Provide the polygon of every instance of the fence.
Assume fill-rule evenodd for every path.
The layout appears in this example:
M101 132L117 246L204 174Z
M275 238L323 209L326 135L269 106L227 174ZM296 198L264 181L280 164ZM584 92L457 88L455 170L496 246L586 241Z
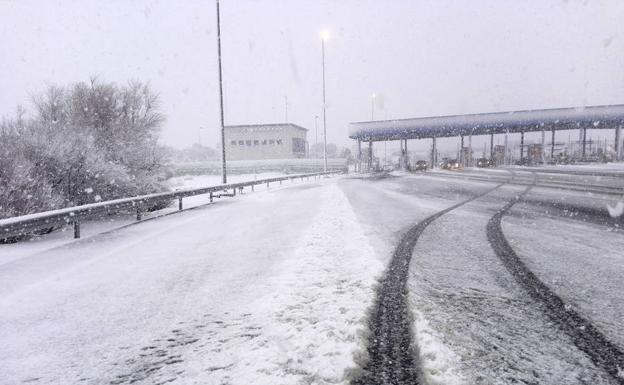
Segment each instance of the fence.
M64 226L73 223L74 238L80 238L80 222L84 220L98 218L104 215L136 210L137 221L142 219L142 213L153 207L164 204L167 206L177 199L179 211L183 209L183 198L198 195L209 194L211 203L214 197L229 196L235 196L237 191L242 192L244 188L249 187L254 191L254 186L267 184L267 189L271 183L300 179L318 178L325 175L337 174L341 172L321 172L277 177L251 181L198 188L177 190L172 192L160 193L146 195L107 201L26 215L0 220L0 240L14 238ZM215 196L216 192L222 192Z
M324 164L323 159L317 159L308 158L304 159L283 159L227 161L228 174L252 174L264 172L309 173L320 172L324 170ZM207 161L205 162L176 163L169 166L174 175L193 175L220 174L221 170L221 163L218 161ZM347 159L337 158L328 158L327 170L335 172L346 172L348 166Z

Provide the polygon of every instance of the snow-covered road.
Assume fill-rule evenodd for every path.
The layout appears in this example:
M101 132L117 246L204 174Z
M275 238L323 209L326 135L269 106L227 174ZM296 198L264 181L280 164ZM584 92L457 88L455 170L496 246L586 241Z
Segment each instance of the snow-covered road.
M369 319L375 313L376 287L406 231L427 218L461 202L468 202L429 222L417 237L407 280L407 298L416 366L421 382L432 384L497 384L520 383L571 384L615 384L619 382L599 367L549 318L542 304L532 298L507 270L488 242L486 226L494 214L525 189L520 185L505 185L490 191L498 183L424 174L398 174L375 177L346 176L250 193L183 212L105 232L76 241L58 242L58 236L16 255L17 245L2 246L12 253L0 266L0 383L67 384L175 383L180 384L345 384L361 377L368 360ZM564 201L586 214L575 216L560 207L562 190L535 188L503 218L502 229L513 248L542 281L622 348L621 320L624 305L622 235L618 221L602 219L599 209L617 202L617 197L566 191Z
M383 269L362 232L346 197L332 180L241 196L199 209L146 222L61 246L4 264L0 270L0 371L3 383L141 383L158 383L170 380L187 384L256 383L341 382L353 365L353 353L362 344L357 331L362 328L365 311L372 300L374 279Z
M549 318L542 304L534 301L507 270L489 244L486 229L489 219L508 202L518 196L526 187L510 184L452 211L431 222L418 238L412 258L408 288L410 309L414 318L413 331L421 378L431 384L476 384L541 383L574 384L618 383L575 346L574 341ZM494 183L470 181L457 178L437 179L421 175L408 177L370 180L366 187L359 185L349 196L366 229L379 250L386 245L385 255L389 255L405 230L431 214L493 187ZM549 260L550 271L558 269L560 275L575 274L575 278L566 281L571 288L564 297L573 307L577 300L605 305L602 295L608 290L609 309L600 315L613 325L619 323L623 295L617 275L621 275L624 258L620 255L578 251L570 255L578 266L571 265L561 258L555 259L548 256L554 245L548 236L541 244L541 234L531 228L510 232L510 238L531 232L523 238L523 245L537 238L541 253L533 249L532 259ZM588 223L586 215L571 216L569 211L555 210L553 205L570 204L581 211L594 213L599 207L606 214L606 206L618 198L551 189L537 189L526 198L531 201L533 213L525 219L558 214L549 225L551 232L564 236L560 230L569 231L568 238L587 231L608 249L618 250L622 233L609 217L592 218ZM575 291L575 284L586 279L576 271L587 258L592 258L595 265L603 264L603 268L594 270L585 285L601 286L588 298L582 285ZM414 214L413 206L420 206L419 214ZM613 273L595 277L608 269ZM574 222L575 228L565 222ZM517 252L524 257L522 248Z

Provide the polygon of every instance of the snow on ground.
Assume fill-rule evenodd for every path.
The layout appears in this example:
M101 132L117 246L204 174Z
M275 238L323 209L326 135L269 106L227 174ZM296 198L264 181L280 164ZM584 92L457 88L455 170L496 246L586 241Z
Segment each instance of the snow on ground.
M503 218L503 230L511 245L535 274L555 292L606 334L607 338L624 348L624 330L621 323L624 318L624 253L624 238L621 230L607 226L577 220L545 215L541 212L536 212L535 207L519 204L512 209L509 215Z
M35 236L22 242L11 244L0 244L0 265L21 258L61 245L73 242L73 230L71 226L67 226L55 232L41 236ZM134 223L136 219L136 213L120 213L112 215L106 215L99 219L84 220L81 224L81 237L86 238ZM198 188L217 185L221 185L221 175L188 175L169 179L168 183L173 190L191 188ZM242 174L228 176L228 182L232 183L270 178L283 176L286 174L273 172L272 173ZM184 198L184 208L196 207L208 203L209 199L208 194ZM143 218L147 219L156 217L177 211L173 201L171 206L165 209L154 212L143 213ZM266 186L255 186L259 190L264 190Z
M474 384L542 383L547 384L608 384L611 380L596 368L583 353L576 349L568 337L551 324L542 311L517 284L494 253L488 242L485 229L488 220L504 203L500 198L510 199L523 189L516 186L503 188L440 217L427 227L417 243L414 252L409 283L410 299L416 318L414 333L418 338L422 366L430 383L439 384L457 383Z
M560 171L566 172L567 171L595 171L618 172L624 172L624 162L610 162L608 163L589 163L585 164L565 165L551 165L537 166L534 168L538 169L542 168L547 170ZM520 169L520 166L516 167Z
M221 175L211 174L206 174L204 175L187 175L175 177L172 178L167 181L170 187L174 190L184 188L197 188L222 184L222 179ZM227 183L236 183L271 178L285 176L286 174L278 172L263 172L265 173L247 174L232 174L227 176Z
M85 225L88 236L75 242L68 233L56 233L25 244L2 245L0 265L0 372L5 382L113 384L171 382L181 384L314 384L347 383L363 352L366 315L374 300L374 286L403 232L428 216L496 185L492 183L418 175L399 174L369 178L347 177L270 185L207 205L208 196L188 198L183 205L194 209L174 214L175 206L151 215L163 217L120 228L123 221L134 222L126 216L112 228ZM409 284L414 321L414 334L424 375L430 384L504 384L514 382L572 384L602 384L610 381L563 335L546 320L540 308L518 286L491 250L484 229L489 217L524 187L509 186L440 217L427 228L416 245ZM555 273L569 281L570 297L593 298L591 306L580 310L603 312L595 318L619 337L616 327L621 314L611 310L624 308L618 298L621 261L612 253L622 249L621 242L595 228L548 218L535 221L544 238L536 242L530 215L520 220L505 216L504 231L521 253L533 258L555 242L565 242L568 231L575 240L570 247L577 247L570 279L556 270L568 261L561 256L532 262L545 278ZM220 182L199 176L171 181L181 187L199 187ZM580 282L583 263L589 263L597 273L585 282ZM580 203L588 197L578 193L566 201ZM536 190L535 199L549 199L546 190ZM525 229L510 237L509 225ZM607 291L612 295L602 302L595 300ZM582 255L596 255L605 257L588 261ZM549 234L546 228L566 230L558 234Z
M347 196L365 232L381 261L387 265L400 239L407 228L430 215L466 198L466 189L461 183L454 180L440 182L440 178L432 178L422 174L402 177L385 177L372 179L368 177L347 177L340 180L339 185ZM470 182L477 192L492 186L483 182Z
M373 284L383 268L366 238L349 203L332 178L320 182L300 183L290 187L242 195L207 206L72 242L0 265L0 370L6 383L28 382L38 384L65 383L157 383L167 381L183 384L233 384L346 383L354 366L353 356L361 348L366 312L374 300Z
M0 244L0 265L24 258L51 248L57 247L74 241L73 236L73 229L70 225L52 233L40 236L36 236L17 243L5 244ZM81 229L81 237L86 238L135 222L136 214L123 214L107 216L99 220L90 220L82 222Z
M269 294L258 298L247 307L259 324L255 337L245 347L232 344L219 351L197 356L194 361L200 363L206 360L216 361L221 369L212 372L208 383L274 384L303 383L346 383L349 377L349 370L354 367L353 356L362 345L362 333L365 323L365 312L374 298L373 288L375 279L383 269L383 265L375 259L374 253L362 231L352 210L344 195L334 184L320 193L321 206L318 213L311 219L311 224L301 235L294 250L287 260L276 268L269 285L275 289ZM239 357L232 353L244 351Z

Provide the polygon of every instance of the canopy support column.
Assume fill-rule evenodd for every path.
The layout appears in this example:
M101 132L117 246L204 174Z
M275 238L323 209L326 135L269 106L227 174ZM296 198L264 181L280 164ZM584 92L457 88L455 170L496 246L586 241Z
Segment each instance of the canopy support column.
M621 160L621 125L618 125L615 130L615 145L614 143L615 158L617 161Z
M504 165L508 165L509 160L508 157L509 153L508 148L508 136L509 132L510 131L506 130L504 140L504 151L503 161Z
M437 163L437 147L436 138L434 135L432 138L432 144L431 163L431 168L434 169Z
M545 151L545 131L546 130L542 129L541 136L541 152L540 157L541 155L541 161L542 165L544 165L546 164Z
M555 139L555 129L553 126L551 134L551 161L554 161L554 157Z
M491 133L490 136L490 160L493 160L494 156L494 152L493 148L494 144L494 133Z
M472 131L471 134L469 136L469 142L468 147L469 145L468 158L468 166L471 167L473 166L473 157L472 138Z
M464 144L464 136L462 135L460 135L460 152L459 156L460 160L460 164L465 167L464 151L463 152Z
M586 133L587 129L583 127L582 132L582 159L585 159L586 155Z
M520 165L524 165L524 131L521 131L521 135L520 150Z
M410 166L409 168L408 154L407 139L405 139L404 146L404 168L405 170L409 170Z
M362 159L362 154L361 141L359 138L357 141L357 165L356 163L357 171L360 172L361 172Z
M372 172L373 159L373 144L372 140L369 140L368 166L368 171L371 172Z

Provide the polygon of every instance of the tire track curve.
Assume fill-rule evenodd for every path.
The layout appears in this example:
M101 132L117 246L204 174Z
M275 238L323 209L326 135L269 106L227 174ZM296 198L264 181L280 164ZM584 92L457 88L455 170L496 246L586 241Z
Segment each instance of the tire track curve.
M595 365L609 373L618 384L624 385L624 352L620 347L609 341L605 335L588 320L574 310L536 276L519 257L510 245L503 233L501 223L501 219L511 208L515 204L523 198L534 185L530 185L522 193L510 201L489 220L487 226L487 236L490 244L509 272L528 293L532 299L544 306L544 311L548 318L570 337L577 348L585 353Z
M416 360L415 347L412 338L411 327L412 319L407 300L408 291L407 286L408 271L414 248L419 237L428 225L441 216L457 208L481 197L497 189L507 182L503 182L484 192L445 209L430 216L410 228L401 239L393 254L392 258L384 276L380 279L375 301L368 323L369 334L367 346L367 360L360 375L351 381L351 385L399 385L418 384L419 370Z

